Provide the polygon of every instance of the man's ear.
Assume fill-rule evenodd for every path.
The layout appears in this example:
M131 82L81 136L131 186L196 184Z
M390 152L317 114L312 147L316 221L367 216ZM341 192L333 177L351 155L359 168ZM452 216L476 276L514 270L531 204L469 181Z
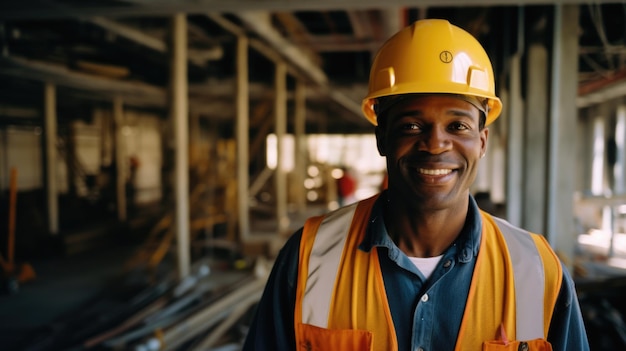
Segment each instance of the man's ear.
M375 129L375 133L377 144L377 146L380 156L386 156L385 145L386 143L385 130L378 126L376 126Z
M484 129L480 132L481 146L481 153L480 151L481 158L484 157L485 153L486 153L487 149L488 136L489 132L488 128L482 128Z

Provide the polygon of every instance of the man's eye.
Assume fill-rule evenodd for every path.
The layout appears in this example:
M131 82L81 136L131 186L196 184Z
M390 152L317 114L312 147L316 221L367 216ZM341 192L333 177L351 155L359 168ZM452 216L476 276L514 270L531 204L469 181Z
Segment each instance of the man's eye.
M419 130L420 128L418 124L414 123L408 123L400 126L400 129L403 130L407 131L414 130Z
M454 123L450 125L450 129L455 130L466 130L470 128L466 125L467 124L462 123Z

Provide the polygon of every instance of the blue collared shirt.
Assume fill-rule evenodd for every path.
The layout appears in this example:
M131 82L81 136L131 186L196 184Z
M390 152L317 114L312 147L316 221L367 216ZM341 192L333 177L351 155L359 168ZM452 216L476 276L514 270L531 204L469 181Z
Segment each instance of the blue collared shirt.
M453 244L448 248L431 276L427 279L395 244L388 234L384 223L381 196L373 208L366 234L358 248L365 251L378 250L381 268L398 343L398 350L442 351L454 349L464 310L479 247L482 225L481 217L475 201L471 196L466 222L461 233ZM298 256L301 234L301 229L289 239L278 256L247 336L244 350L295 350L294 318L295 294L297 279ZM563 282L549 331L548 341L552 343L553 350L590 350L572 279L564 266L563 273Z

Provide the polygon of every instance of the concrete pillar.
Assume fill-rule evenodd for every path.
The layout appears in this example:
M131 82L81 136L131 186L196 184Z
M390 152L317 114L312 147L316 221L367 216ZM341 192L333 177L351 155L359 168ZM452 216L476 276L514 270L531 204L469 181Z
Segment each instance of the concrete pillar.
M237 41L237 49L236 68L237 72L236 83L237 87L236 96L236 129L237 151L237 186L239 233L240 239L245 242L249 237L250 233L249 212L249 109L249 93L248 52L248 38L243 35L239 35Z
M617 194L622 195L626 193L626 105L621 105L617 108L616 115L615 137L616 147L616 162L614 166L614 193Z
M284 137L286 133L287 118L286 113L287 98L286 89L286 78L287 68L285 62L277 62L275 66L275 104L274 108L275 116L275 130L277 141L277 163L275 173L275 185L276 215L278 226L278 233L281 235L287 235L287 230L289 226L289 219L287 211L287 202L286 185L287 179L283 157L284 151L283 152Z
M607 193L606 168L606 137L605 135L606 127L605 123L606 119L605 110L601 108L601 113L595 116L593 123L593 150L592 159L591 182L591 191L593 196L603 196ZM613 207L606 205L601 208L602 213L600 226L603 231L611 234L611 238L609 248L609 256L612 255L613 232L614 228Z
M549 86L548 77L548 53L546 48L539 44L532 44L527 51L527 65L526 112L524 120L524 137L523 198L522 227L532 232L539 233L546 233L546 193L548 136L547 132Z
M605 192L605 145L605 116L601 115L597 115L593 121L593 149L592 160L591 183L591 191L594 196L603 196Z
M521 95L521 54L518 53L512 56L510 60L509 111L508 115L509 119L508 123L507 168L507 194L506 198L507 220L513 224L518 226L522 224L522 195L523 155L523 130L524 124L523 103Z
M502 115L493 125L489 126L489 134L487 155L484 157L489 163L489 177L491 181L490 187L491 199L495 204L506 204L507 198L507 181L506 177L507 171L507 146L508 142L507 138L508 124L508 112L503 111ZM504 88L500 90L499 94L504 106L508 106L509 102L509 94L507 88L503 85ZM505 216L505 214L500 214L500 216Z
M187 28L186 15L180 13L174 15L172 19L172 60L170 90L172 94L171 109L174 127L175 155L175 198L176 210L175 215L176 221L178 278L183 279L189 275L190 261L189 225L190 220L189 209L189 159L188 100L187 61Z
M306 105L306 85L303 81L298 81L295 90L295 121L294 125L295 143L295 155L296 155L294 172L296 185L294 188L296 192L295 197L297 211L302 214L306 208L306 192L304 186L304 182L306 178L307 156L307 149L305 129Z
M574 224L574 178L572 173L575 168L575 156L572 150L576 150L576 139L571 136L576 136L577 112L577 107L575 103L577 97L579 5L564 5L556 4L554 15L554 32L552 63L550 125L548 196L549 201L548 214L548 227L547 236L549 241L569 269L573 270L573 258L577 240L577 235Z
M57 235L59 231L59 209L58 200L57 177L57 126L56 103L56 87L51 83L46 83L44 89L44 101L45 135L46 173L47 206L48 210L48 229L51 235Z
M400 30L406 25L403 16L404 11L402 7L396 6L391 6L389 5L380 10L383 19L382 23L383 35L383 39L385 40L393 35Z
M123 102L122 98L118 96L114 98L113 105L113 116L115 127L115 152L116 174L116 199L118 220L123 222L127 220L126 183L128 177L127 173L128 161L126 147L126 141L123 134L125 123L124 119Z

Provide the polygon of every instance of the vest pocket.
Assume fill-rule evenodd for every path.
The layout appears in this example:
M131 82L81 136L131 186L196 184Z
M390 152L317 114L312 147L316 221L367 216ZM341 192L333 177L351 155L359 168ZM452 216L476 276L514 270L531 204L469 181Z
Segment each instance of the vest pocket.
M552 351L551 344L547 341L543 339L535 339L530 341L512 341L505 344L501 341L487 341L483 343L482 351Z
M372 332L365 330L337 329L327 329L307 324L298 323L296 329L297 351L318 351L339 350L343 351L360 350L373 350L373 337Z

